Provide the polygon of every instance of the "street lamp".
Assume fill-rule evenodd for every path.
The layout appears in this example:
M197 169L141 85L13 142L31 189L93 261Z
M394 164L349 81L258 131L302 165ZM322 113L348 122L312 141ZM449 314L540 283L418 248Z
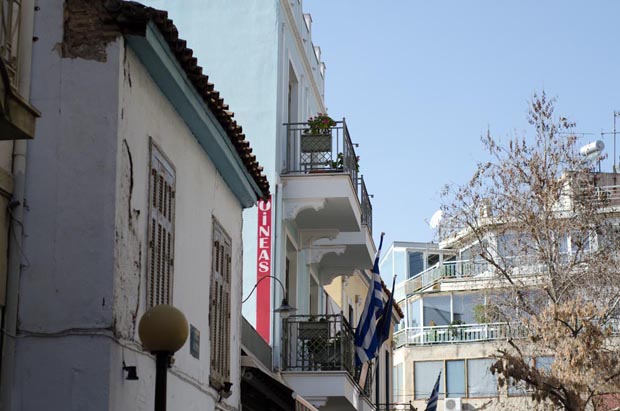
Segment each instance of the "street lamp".
M242 302L242 304L246 302L250 297L256 289L261 282L267 278L273 278L281 286L283 293L283 298L281 304L278 308L273 310L274 312L279 313L282 319L286 319L294 312L298 310L294 307L289 305L287 298L287 291L281 281L276 277L271 275L267 275L260 278L253 288L249 294Z
M138 331L144 350L148 351L156 356L155 411L165 411L166 407L167 373L172 355L182 347L187 339L189 331L188 323L185 317L181 311L169 305L157 305L148 310L140 319Z

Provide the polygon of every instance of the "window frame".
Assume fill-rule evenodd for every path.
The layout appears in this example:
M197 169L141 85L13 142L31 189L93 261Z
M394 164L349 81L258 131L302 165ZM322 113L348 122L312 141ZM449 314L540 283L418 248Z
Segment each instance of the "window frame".
M214 216L212 220L211 261L209 296L209 315L210 368L209 385L216 389L222 388L225 382L231 381L231 342L232 338L230 325L232 308L232 256L233 252L232 239Z
M148 201L146 281L146 310L160 304L173 305L174 273L175 235L176 189L176 170L173 164L151 137L149 144ZM155 230L155 224L168 229L167 250L162 257L160 249L156 250L155 245L161 238L162 230ZM161 194L156 198L154 198L156 187L161 187L162 179L170 186L170 191L166 191L163 200ZM163 203L163 213L155 206L156 202ZM167 275L158 269L164 270L167 263ZM159 285L165 288L160 296ZM164 204L168 199L168 205ZM159 183L154 182L159 179Z

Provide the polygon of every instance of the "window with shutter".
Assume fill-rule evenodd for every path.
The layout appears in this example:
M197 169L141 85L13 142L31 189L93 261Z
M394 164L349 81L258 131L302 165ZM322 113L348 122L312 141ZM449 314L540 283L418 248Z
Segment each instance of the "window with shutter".
M149 188L148 256L147 265L147 309L160 304L172 304L173 268L174 244L174 209L175 187L175 174L173 166L155 146L151 144L151 152Z
M230 292L231 274L231 240L218 223L214 219L213 226L213 240L209 315L210 338L211 350L210 382L212 386L219 388L230 379L230 326L231 296Z

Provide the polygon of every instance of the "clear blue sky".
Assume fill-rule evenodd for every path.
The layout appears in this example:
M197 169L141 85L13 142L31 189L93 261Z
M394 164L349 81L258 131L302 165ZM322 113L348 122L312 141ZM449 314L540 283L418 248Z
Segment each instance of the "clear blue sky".
M503 138L516 133L529 132L526 119L527 103L533 94L544 89L548 95L557 97L556 114L561 114L578 123L575 131L597 134L584 136L583 144L600 137L600 132L612 130L614 110L620 110L620 1L478 0L429 1L397 0L304 0L304 9L313 15L313 42L321 47L323 59L326 63L326 102L332 117L346 117L353 141L359 143L360 169L374 198L374 234L376 241L381 230L387 232L386 241L431 241L435 235L426 222L440 205L440 190L445 183L464 183L474 171L476 162L484 158L480 137L488 128L495 136ZM611 158L613 148L612 135L603 138ZM603 167L611 171L611 159Z

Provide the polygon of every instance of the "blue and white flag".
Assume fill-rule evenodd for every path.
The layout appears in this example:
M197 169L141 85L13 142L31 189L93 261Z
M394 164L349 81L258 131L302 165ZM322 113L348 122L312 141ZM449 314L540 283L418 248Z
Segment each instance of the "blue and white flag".
M433 388L429 399L426 406L425 411L435 411L437 410L437 406L439 393L440 379L441 375L441 369L440 371L437 380Z
M392 320L393 304L393 297L394 293L396 276L393 277L393 282L390 296L389 296L388 300L383 309L382 315L377 325L378 343L379 349L385 341L389 338Z
M372 272L371 282L363 311L356 329L354 342L356 355L356 364L360 365L373 359L377 356L380 342L377 327L377 321L383 312L383 296L382 281L379 272L379 259L382 246L384 233L381 233L380 244L376 255Z

